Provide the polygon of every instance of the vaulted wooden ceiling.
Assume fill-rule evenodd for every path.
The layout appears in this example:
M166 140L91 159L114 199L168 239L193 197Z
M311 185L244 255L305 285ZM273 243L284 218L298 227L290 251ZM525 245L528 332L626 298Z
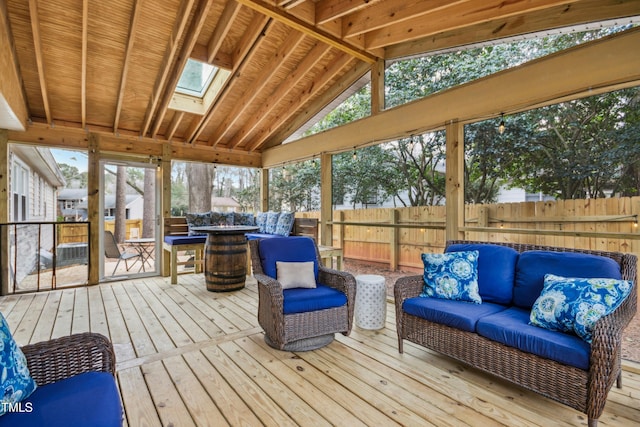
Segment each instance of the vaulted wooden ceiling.
M597 0L449 0L129 0L92 1L86 0L0 0L0 33L12 46L13 59L26 113L26 134L40 135L44 130L93 132L115 138L152 143L170 142L173 147L209 148L211 152L238 153L232 163L251 165L250 157L279 144L357 80L390 59L557 28L640 15L640 1ZM202 114L175 108L175 86L189 57L229 71L231 75ZM19 112L18 102L8 105ZM8 72L6 65L0 75Z

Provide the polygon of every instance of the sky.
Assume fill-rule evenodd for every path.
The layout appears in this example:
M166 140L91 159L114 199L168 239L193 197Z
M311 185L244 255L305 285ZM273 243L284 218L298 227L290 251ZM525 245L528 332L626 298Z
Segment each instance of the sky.
M59 149L51 149L51 153L52 153L57 163L64 163L73 166L77 168L79 172L86 172L88 169L88 161L87 156L84 152L80 151L75 151Z

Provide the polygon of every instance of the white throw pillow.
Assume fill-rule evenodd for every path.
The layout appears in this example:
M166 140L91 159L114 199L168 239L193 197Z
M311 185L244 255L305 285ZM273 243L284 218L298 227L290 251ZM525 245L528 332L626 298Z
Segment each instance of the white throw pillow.
M277 275L277 279L282 285L283 289L300 288L316 288L314 269L314 261L304 262L286 262L276 261Z

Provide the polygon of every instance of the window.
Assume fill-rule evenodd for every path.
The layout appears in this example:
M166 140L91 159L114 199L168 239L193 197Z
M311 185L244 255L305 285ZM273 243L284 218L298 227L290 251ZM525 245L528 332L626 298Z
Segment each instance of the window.
M172 109L200 115L204 115L209 108L221 92L230 74L229 70L222 69L210 64L197 61L192 59L188 59L177 85L169 106Z
M203 97L218 69L218 68L212 65L191 59L188 59L187 63L178 82L176 89L176 92L201 98Z
M25 166L17 161L14 161L12 175L12 184L13 204L12 202L13 218L14 222L26 221L27 219L28 181L29 183L28 174L29 172Z

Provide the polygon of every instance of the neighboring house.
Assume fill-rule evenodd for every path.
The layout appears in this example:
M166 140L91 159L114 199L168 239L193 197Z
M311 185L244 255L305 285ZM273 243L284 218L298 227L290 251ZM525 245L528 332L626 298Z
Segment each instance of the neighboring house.
M142 196L138 194L127 194L125 197L125 219L142 219L144 210L144 201ZM104 217L111 219L115 218L116 208L116 195L105 195L104 200ZM77 206L81 209L87 209L87 203L86 200L81 203Z
M235 212L240 210L241 206L237 201L232 198L228 197L212 197L211 205L212 211L225 212Z
M36 270L40 261L37 254L50 253L54 246L54 225L48 225L30 224L56 221L57 212L56 205L56 194L59 187L65 186L65 180L53 156L48 148L25 145L9 144L9 177L10 193L8 198L9 210L9 222L18 223L14 226L8 226L10 252L10 264L11 278L20 283L22 279ZM19 223L30 223L21 225Z
M87 204L87 189L65 189L59 190L57 199L58 211L58 215L64 219L64 221L86 221L88 217L86 208ZM84 207L80 207L81 203Z

